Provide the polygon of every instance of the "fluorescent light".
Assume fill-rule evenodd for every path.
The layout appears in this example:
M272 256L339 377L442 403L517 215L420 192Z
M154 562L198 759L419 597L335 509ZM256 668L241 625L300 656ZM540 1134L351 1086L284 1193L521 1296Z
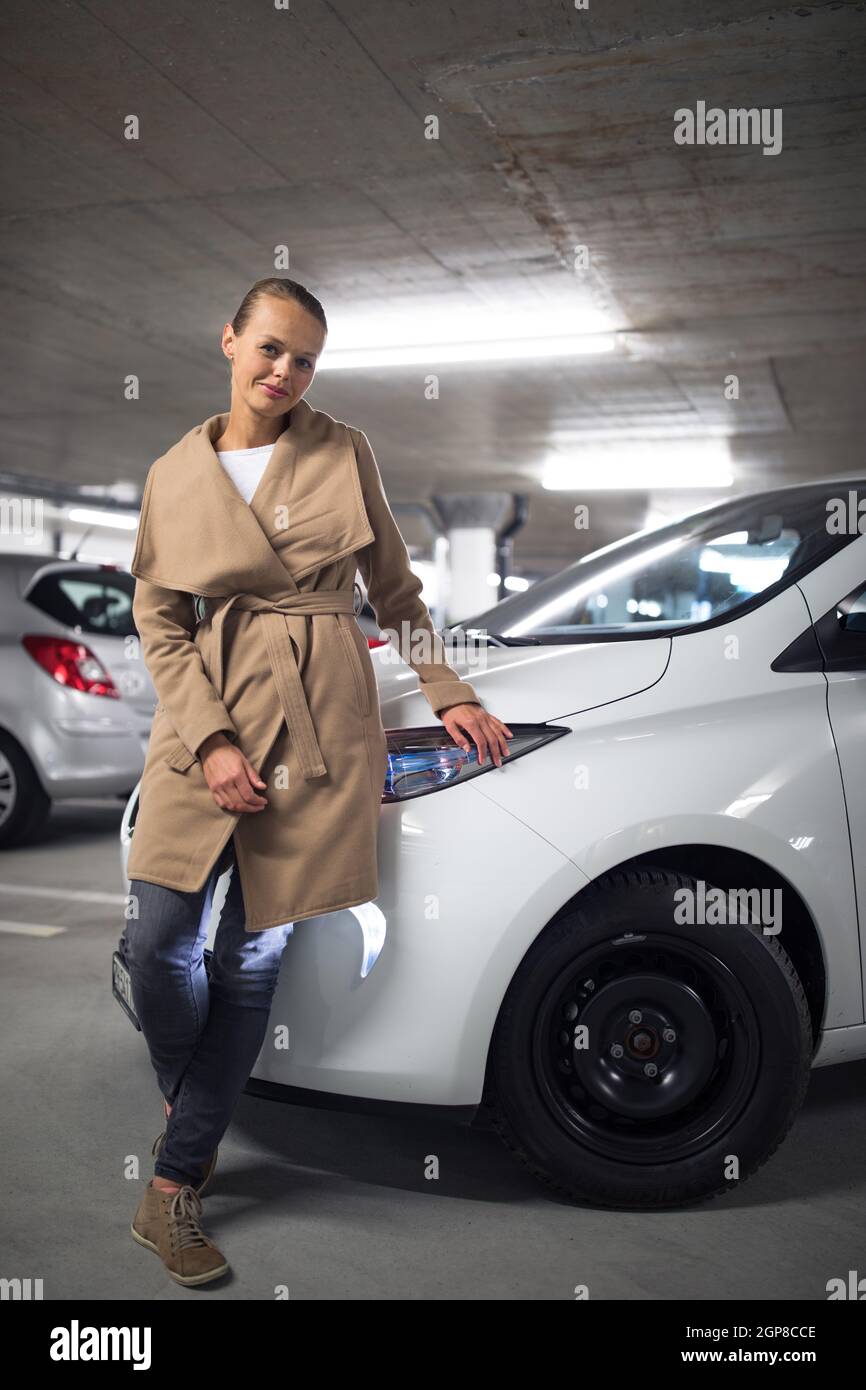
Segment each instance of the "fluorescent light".
M591 334L587 335L566 335L550 338L491 340L463 342L393 345L389 347L352 349L339 352L325 351L317 371L415 365L430 366L454 363L485 362L526 359L530 366L533 359L563 358L612 352L616 344L614 334Z
M509 590L521 592L526 591L529 587L529 580L523 577L510 575L504 579L504 587ZM500 584L500 575L494 571L487 575L487 583L494 587Z
M755 593L761 591L781 578L789 562L789 556L761 555L745 556L725 555L709 546L701 550L699 568L706 572L728 573L733 587Z
M379 308L342 317L334 314L318 371L387 366L420 365L576 356L612 352L617 344L611 320L593 306L510 306L500 309L414 301L410 308L383 311Z
M730 578L731 584L736 588L756 593L777 582L782 576L787 568L789 557L769 556L764 557L757 556L731 561Z
M705 548L700 552L699 567L702 571L717 573L730 573L732 564L736 563L732 557L726 557L716 550L709 548Z
M547 464L542 481L544 489L575 491L629 489L648 491L664 488L696 489L709 487L722 488L731 486L734 480L730 467L727 445L725 439L677 440L662 442L606 445L588 441L586 445L576 447L571 457L553 457Z
M100 510L77 507L71 507L66 510L66 516L69 521L91 525L96 524L118 529L135 530L138 524L138 517Z

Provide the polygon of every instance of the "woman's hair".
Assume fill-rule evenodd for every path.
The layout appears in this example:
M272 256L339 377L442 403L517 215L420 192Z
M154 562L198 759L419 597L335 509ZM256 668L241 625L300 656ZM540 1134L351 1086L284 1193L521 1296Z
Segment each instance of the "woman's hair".
M270 277L256 281L243 299L231 325L236 334L242 333L256 305L260 299L267 295L279 296L294 300L319 321L327 333L327 323L323 307L319 300L301 284L289 278Z

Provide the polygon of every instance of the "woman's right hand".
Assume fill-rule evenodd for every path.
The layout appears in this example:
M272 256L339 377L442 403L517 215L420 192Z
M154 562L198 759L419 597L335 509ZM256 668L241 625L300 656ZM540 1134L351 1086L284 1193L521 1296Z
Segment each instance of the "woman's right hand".
M222 734L218 733L208 738L199 748L198 753L207 783L218 807L232 813L258 812L266 808L268 801L257 793L256 787L266 788L266 784L240 749Z

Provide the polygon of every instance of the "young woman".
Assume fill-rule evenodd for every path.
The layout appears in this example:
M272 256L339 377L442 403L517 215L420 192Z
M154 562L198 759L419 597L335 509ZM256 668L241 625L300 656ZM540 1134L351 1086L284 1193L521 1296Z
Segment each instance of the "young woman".
M310 407L304 399L325 344L328 325L320 301L292 279L258 280L223 333L222 348L231 365L231 409L198 425L150 467L131 569L137 580L133 610L144 659L158 695L127 868L133 911L121 941L131 975L133 999L164 1101L166 1130L154 1143L155 1167L131 1226L135 1240L160 1254L171 1276L181 1284L200 1284L226 1273L226 1259L200 1227L200 1195L214 1170L217 1148L264 1041L284 945L293 922L371 901L378 893L376 839L388 752L369 651L353 615L356 571L360 570L380 626L416 674L432 709L456 743L500 764L512 731L483 708L474 689L447 662L384 491L366 434ZM215 937L208 982L202 956L214 883L229 863L232 878Z

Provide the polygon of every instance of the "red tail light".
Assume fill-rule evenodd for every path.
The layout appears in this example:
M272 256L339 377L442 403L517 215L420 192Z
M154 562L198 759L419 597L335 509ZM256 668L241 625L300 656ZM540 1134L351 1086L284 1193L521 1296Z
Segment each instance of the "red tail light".
M25 648L37 663L54 679L66 687L93 695L120 698L120 693L109 674L98 659L85 644L68 639L41 634L25 634L21 640Z
M387 639L368 637L367 639L368 647L373 648L383 645L387 645L389 640Z

